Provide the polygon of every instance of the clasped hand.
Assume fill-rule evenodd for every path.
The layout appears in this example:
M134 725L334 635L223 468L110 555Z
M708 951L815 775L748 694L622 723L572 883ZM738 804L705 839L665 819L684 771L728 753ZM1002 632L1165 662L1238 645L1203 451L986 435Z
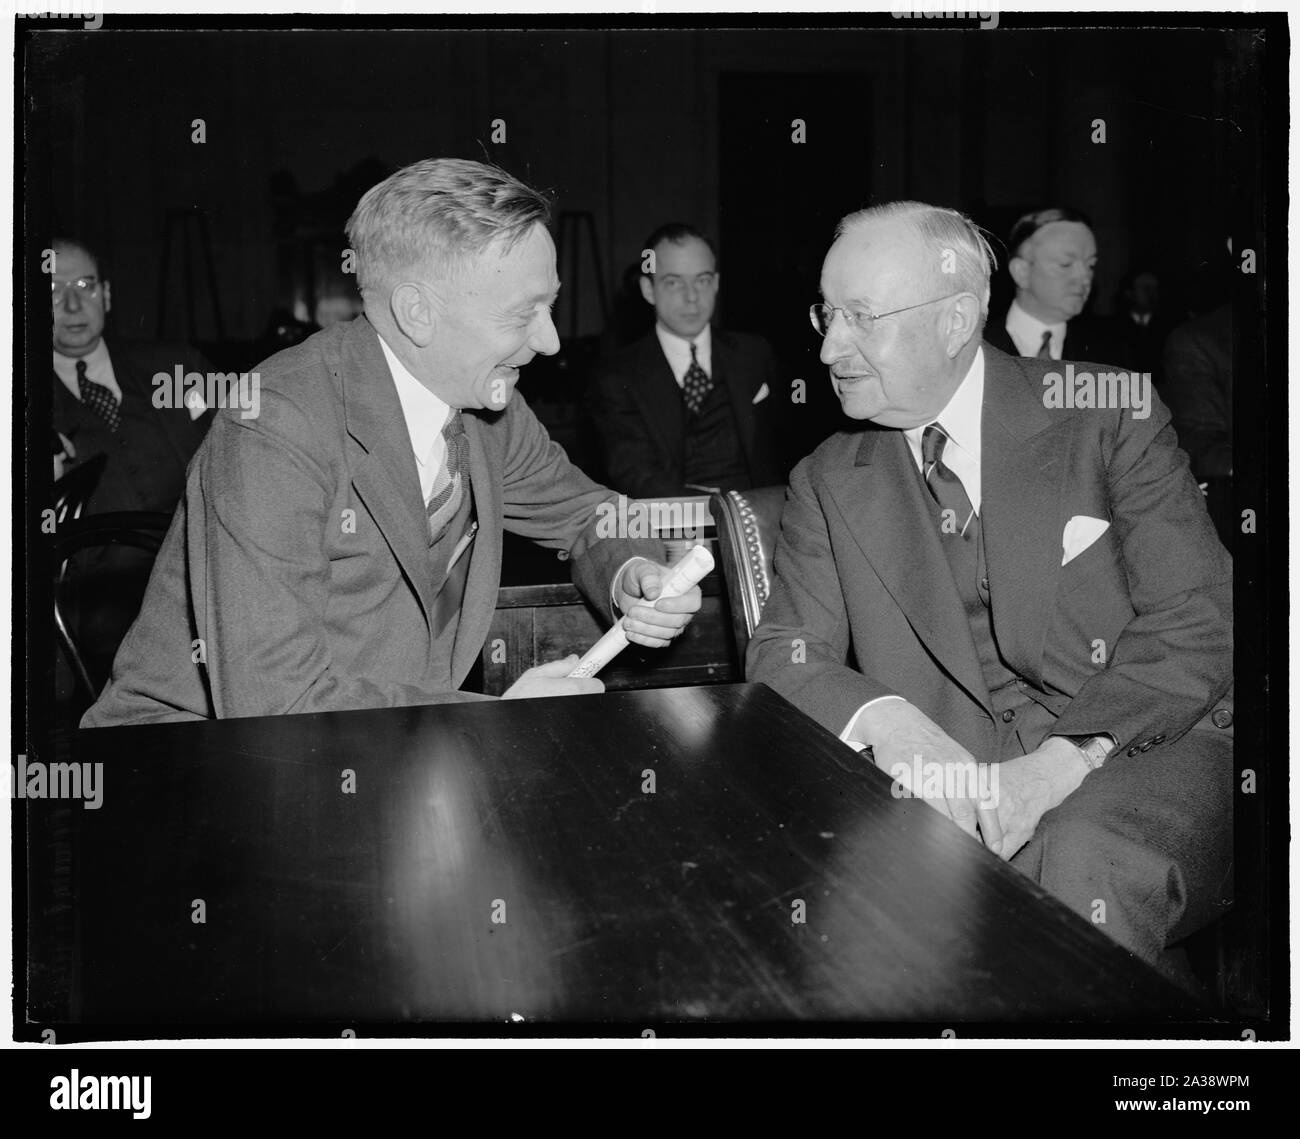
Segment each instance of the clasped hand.
M1089 769L1076 746L1064 738L1050 737L1035 751L998 764L983 764L912 704L900 699L885 699L867 707L859 717L852 739L871 746L875 764L895 780L895 793L919 798L1008 861L1028 842L1043 815L1076 789Z

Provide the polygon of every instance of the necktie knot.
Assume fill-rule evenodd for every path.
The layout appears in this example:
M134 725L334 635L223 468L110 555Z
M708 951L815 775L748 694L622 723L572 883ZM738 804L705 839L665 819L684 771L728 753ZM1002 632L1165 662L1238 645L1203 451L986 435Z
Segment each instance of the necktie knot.
M922 447L923 465L928 469L934 464L941 461L943 453L948 437L940 425L936 423L926 427L922 439Z

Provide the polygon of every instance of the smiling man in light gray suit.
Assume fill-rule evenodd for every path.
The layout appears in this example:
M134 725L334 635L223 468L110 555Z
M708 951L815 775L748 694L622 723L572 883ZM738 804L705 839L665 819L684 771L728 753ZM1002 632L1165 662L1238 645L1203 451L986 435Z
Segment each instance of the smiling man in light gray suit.
M82 721L85 727L217 717L238 717L481 699L459 689L486 639L499 585L503 528L571 556L575 580L603 611L621 610L630 639L649 647L669 644L700 606L699 587L675 599L659 599L661 544L596 538L597 508L616 497L574 468L514 390L522 365L559 347L549 312L559 288L546 199L501 170L468 160L424 160L400 171L365 194L348 224L366 315L331 327L259 367L260 416L222 412L189 469L185 494L158 557L140 616L120 648L109 686ZM507 698L601 691L601 682L566 678L575 658L531 668L506 694Z
M822 302L811 313L841 406L864 427L831 438L793 470L775 556L773 592L748 650L747 676L766 682L851 745L869 748L877 764L1130 950L1185 980L1175 943L1221 913L1232 892L1232 571L1163 407L1155 397L1145 408L1054 406L1051 377L1061 362L1010 357L982 341L993 256L979 230L957 211L902 201L846 217L822 267ZM951 772L977 764L997 765L981 782L928 783L929 767ZM985 805L965 790L995 790Z

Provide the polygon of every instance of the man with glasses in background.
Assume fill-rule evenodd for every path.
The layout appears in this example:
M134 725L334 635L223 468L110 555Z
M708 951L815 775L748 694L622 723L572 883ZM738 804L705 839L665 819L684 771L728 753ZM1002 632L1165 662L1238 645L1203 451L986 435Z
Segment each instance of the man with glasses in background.
M199 401L185 407L155 407L153 378L158 372L171 376L178 365L187 373L206 374L211 368L202 355L184 344L114 342L111 352L105 338L106 317L111 310L111 288L101 260L83 241L58 237L52 244L52 272L54 479L102 454L108 460L82 514L132 510L172 512L183 490L186 466L202 441L211 416Z
M1057 362L1012 357L983 342L993 256L981 231L957 211L907 201L866 209L843 220L821 271L823 301L810 310L831 380L846 414L864 425L830 438L792 472L769 601L748 650L746 678L768 684L895 778L896 792L912 791L1131 951L1190 984L1179 941L1223 912L1232 895L1232 564L1217 538L1163 405L1154 399L1145 418L1126 408L1058 407L1044 400L1044 378Z
M53 345L52 434L54 480L59 480L103 457L98 476L85 471L86 485L76 491L83 500L81 516L128 511L172 513L184 489L186 467L203 440L212 416L200 401L181 407L155 406L153 377L158 373L207 373L211 367L200 353L183 344L114 341L111 350L105 338L106 318L111 309L111 288L103 260L82 240L58 237L50 244ZM81 553L71 567L64 597L65 611L92 678L107 677L113 653L139 609L153 559L145 553L122 545ZM72 679L61 658L55 666L55 695L59 706L72 698ZM64 491L68 483L55 487L55 499Z
M645 241L640 282L641 295L656 311L655 329L598 368L593 383L592 415L602 444L609 485L632 498L674 496L781 484L788 469L780 457L773 411L781 397L774 354L762 337L712 328L720 278L712 245L697 229L679 222L658 227Z

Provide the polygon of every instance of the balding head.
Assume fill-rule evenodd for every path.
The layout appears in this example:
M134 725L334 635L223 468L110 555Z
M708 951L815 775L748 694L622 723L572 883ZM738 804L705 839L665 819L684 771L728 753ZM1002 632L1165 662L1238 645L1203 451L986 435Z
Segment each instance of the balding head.
M958 212L918 203L902 202L861 211L844 219L824 263L821 284L825 304L834 310L823 324L825 335L820 359L831 368L832 381L847 415L886 426L905 428L929 422L946 404L968 370L979 346L979 335L987 310L992 254L981 232Z

